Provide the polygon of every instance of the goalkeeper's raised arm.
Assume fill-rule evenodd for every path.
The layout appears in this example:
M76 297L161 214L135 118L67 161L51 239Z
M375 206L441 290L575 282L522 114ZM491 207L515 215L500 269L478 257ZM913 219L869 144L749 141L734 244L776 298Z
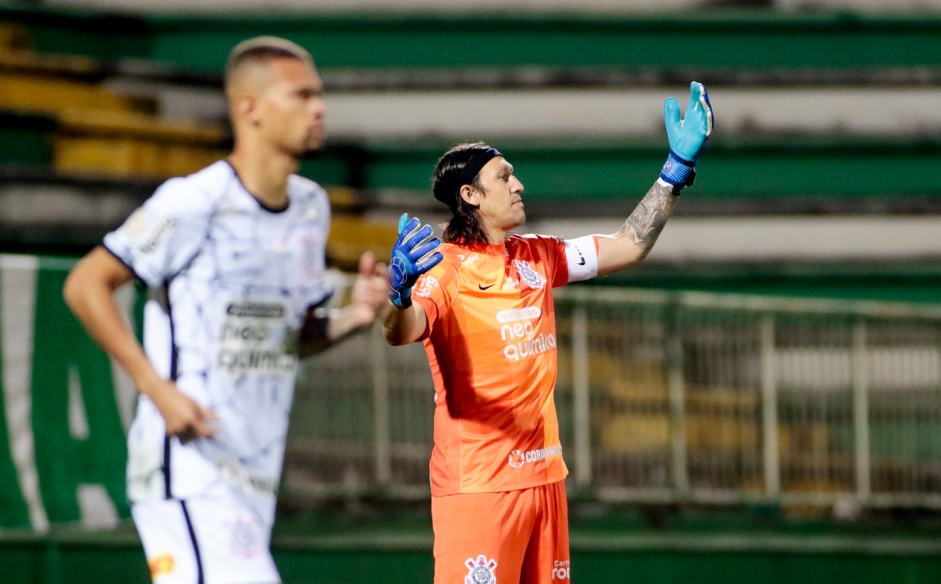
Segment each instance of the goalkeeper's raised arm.
M690 89L690 99L684 118L680 119L680 106L675 98L668 98L664 104L665 122L670 151L659 178L631 214L617 233L607 236L597 236L598 256L598 275L608 274L628 267L642 260L649 253L672 212L676 199L684 188L693 184L696 164L713 129L713 113L705 87L701 83L693 82Z

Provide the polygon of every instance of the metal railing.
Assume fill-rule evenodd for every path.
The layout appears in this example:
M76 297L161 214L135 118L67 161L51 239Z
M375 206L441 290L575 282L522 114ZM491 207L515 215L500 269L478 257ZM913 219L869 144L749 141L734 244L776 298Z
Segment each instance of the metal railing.
M735 503L751 501L829 505L843 501L859 507L941 507L941 306L669 292L573 286L556 291L559 367L556 396L571 491L607 501ZM430 374L422 345L388 347L376 329L308 362L298 388L283 484L283 496L301 505L324 497L378 494L395 498L427 498L434 402Z

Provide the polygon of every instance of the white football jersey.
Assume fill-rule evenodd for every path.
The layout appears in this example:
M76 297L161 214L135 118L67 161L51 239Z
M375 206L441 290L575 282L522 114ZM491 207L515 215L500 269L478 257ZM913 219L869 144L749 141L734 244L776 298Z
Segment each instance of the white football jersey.
M269 524L273 519L276 492L280 477L298 361L297 348L298 334L308 308L328 301L332 291L325 277L325 246L331 217L327 193L316 183L294 175L288 182L289 207L281 211L268 210L247 192L231 165L223 160L191 176L166 181L121 227L105 236L104 247L127 265L150 290L144 317L144 348L159 374L174 380L182 391L218 414L217 430L214 437L187 442L166 438L165 424L153 402L142 396L129 434L128 497L133 501L192 497L225 483L247 498Z

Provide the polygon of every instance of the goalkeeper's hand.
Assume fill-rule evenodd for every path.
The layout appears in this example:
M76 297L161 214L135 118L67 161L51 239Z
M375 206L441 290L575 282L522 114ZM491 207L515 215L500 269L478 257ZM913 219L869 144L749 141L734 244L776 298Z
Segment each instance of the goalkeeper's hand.
M684 119L680 120L680 107L676 98L670 97L664 103L665 124L670 147L670 153L660 175L663 180L675 186L676 191L692 184L695 177L694 168L709 136L713 128L713 113L705 87L701 83L693 81L690 88L690 99Z
M398 238L394 245L388 271L391 288L389 294L391 303L403 309L411 306L411 290L420 275L426 272L443 260L443 254L437 250L441 244L440 238L434 237L431 225L422 225L417 217L410 220L407 213L400 217L398 225Z

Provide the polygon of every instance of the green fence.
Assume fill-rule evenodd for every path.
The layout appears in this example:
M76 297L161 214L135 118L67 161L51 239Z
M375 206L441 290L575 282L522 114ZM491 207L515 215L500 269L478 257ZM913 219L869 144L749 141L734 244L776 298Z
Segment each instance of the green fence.
M729 503L754 501L899 508L938 507L941 411L941 321L937 306L612 289L578 286L560 291L558 303L560 370L558 393L560 417L574 494L622 502L655 501ZM116 367L91 343L60 298L69 262L25 256L0 256L0 358L2 393L0 427L11 439L0 447L0 516L4 527L42 529L63 524L105 525L128 516L124 487L125 435L136 393ZM431 383L421 346L389 348L377 333L357 337L306 363L299 384L281 494L290 508L312 508L330 497L384 497L407 500L427 499L427 462L431 446ZM138 314L143 296L127 286L119 298L130 314Z
M700 503L718 505L753 503L844 507L856 513L867 508L941 508L937 491L941 473L941 310L935 305L745 296L573 286L557 293L559 373L556 396L566 460L570 470L570 495L618 503ZM282 491L284 499L301 508L325 497L360 494L409 499L427 498L427 469L432 427L431 383L421 346L387 347L378 334L356 338L310 362L300 381Z
M621 579L654 584L829 582L833 581L929 583L941 578L937 520L919 510L936 502L934 477L941 446L937 439L939 336L933 307L808 301L783 302L747 297L632 292L632 306L587 287L559 300L562 424L573 475L572 551L574 579L587 584ZM143 583L149 580L139 542L128 521L124 490L124 434L134 393L85 336L61 301L61 288L70 261L0 255L0 432L11 438L0 449L0 564L5 565L3 581L19 584ZM429 581L433 572L432 537L427 511L408 512L427 498L427 459L430 446L430 381L420 348L407 354L385 346L377 334L351 339L352 360L335 351L308 365L298 395L283 489L282 512L273 542L274 556L287 584ZM816 528L783 519L779 509L760 522L703 514L699 524L670 521L658 528L632 514L601 507L584 487L586 478L602 498L648 503L708 500L721 506L756 495L770 510L797 503L879 505L916 510L910 521ZM678 348L665 376L684 380L690 395L684 409L691 442L671 440L648 418L670 416L669 385L649 360ZM779 427L803 428L785 441L762 441L756 428L776 410ZM751 368L773 346L779 374L770 378ZM620 415L638 422L626 435L604 436ZM131 316L139 298L127 287L118 298ZM778 475L768 474L771 443L780 445ZM686 490L677 490L677 460L687 460ZM868 451L858 448L861 427L852 422L868 419ZM868 457L868 482L846 459ZM327 500L347 511L335 516L317 511ZM712 436L704 436L689 423L696 417L706 420ZM672 313L680 329L663 327L657 313ZM775 394L778 408L768 412L758 397ZM595 332L579 350L578 330ZM860 354L868 354L873 367L859 370ZM679 344L671 343L670 331L683 330ZM618 379L632 381L635 386L613 387ZM405 504L404 518L389 511ZM586 428L577 420L587 414L592 421ZM625 375L613 375L611 367L627 368Z

